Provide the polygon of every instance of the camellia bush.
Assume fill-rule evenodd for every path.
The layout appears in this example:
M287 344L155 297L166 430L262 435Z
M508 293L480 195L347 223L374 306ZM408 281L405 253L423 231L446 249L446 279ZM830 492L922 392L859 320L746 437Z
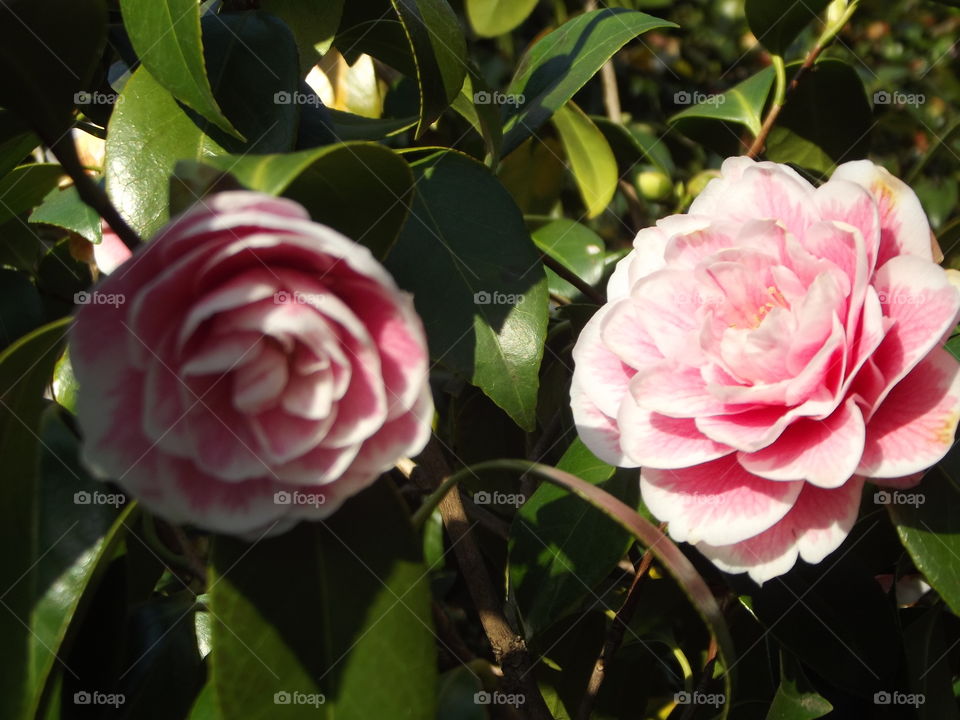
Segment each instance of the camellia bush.
M573 720L960 720L960 454L953 449L960 412L960 7L952 0L610 0L0 0L0 717L4 720L492 719Z

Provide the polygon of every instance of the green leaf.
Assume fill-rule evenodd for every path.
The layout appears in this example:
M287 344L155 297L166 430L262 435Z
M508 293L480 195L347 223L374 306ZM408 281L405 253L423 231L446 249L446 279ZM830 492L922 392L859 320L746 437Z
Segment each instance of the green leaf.
M416 132L417 137L421 136L427 129L453 101L461 90L466 74L466 42L456 16L446 0L390 0L400 19L416 63L416 78L420 92L420 119Z
M767 720L815 720L833 711L833 706L815 691L803 673L801 665L787 653L781 651L781 682L767 715Z
M510 585L530 636L536 636L577 607L580 602L598 592L593 590L615 567L628 548L631 538L628 532L603 512L559 487L544 482L517 512L510 530L508 570ZM629 505L636 505L638 490L635 474L623 473L614 477L614 468L597 459L578 438L571 445L557 464L559 468L601 487Z
M480 37L493 37L507 33L519 26L530 14L537 4L537 0L466 0L466 14L471 26Z
M223 717L271 720L279 716L274 698L276 693L323 695L322 705L290 703L283 717L348 720L366 720L382 716L386 707L391 717L421 720L435 719L436 655L431 620L429 580L404 506L395 489L384 480L347 501L331 518L322 522L304 522L286 534L250 543L220 536L214 540L210 581L211 610L215 621L212 630L211 675Z
M520 62L506 94L516 102L507 106L504 129L503 154L509 154L534 133L559 109L624 45L632 39L652 29L676 27L675 24L641 13L620 8L604 8L577 16L535 42Z
M261 0L260 7L264 10L277 16L289 26L295 36L300 58L300 75L305 76L319 60L320 54L327 52L339 26L345 0Z
M943 620L943 607L939 604L925 612L923 616L911 623L905 630L904 640L912 691L925 699L917 709L919 720L958 720L960 714L952 688L953 674L947 657L949 649L946 642L946 629Z
M0 635L3 639L7 659L0 677L0 716L14 720L27 717L31 703L33 672L30 661L32 642L28 623L34 606L37 584L33 569L40 552L36 530L39 519L37 488L39 472L38 432L41 413L44 406L43 393L63 344L69 321L64 320L43 327L20 339L0 354L0 455L4 463L4 480L0 487L0 567L3 571L4 612L0 614Z
M476 66L471 61L468 65L468 71L460 92L452 103L452 108L468 121L484 140L488 155L492 158L497 158L502 140L502 131L499 107L490 101L494 96Z
M11 112L0 108L0 177L4 177L15 167L21 164L29 153L40 144L40 140L27 126L21 119Z
M497 168L497 176L510 193L525 215L535 215L546 216L551 215L559 199L565 184L567 169L562 159L563 151L558 140L549 137L542 140L528 139L519 148L504 159Z
M220 720L221 716L216 704L216 699L215 688L212 682L207 682L196 699L187 720Z
M86 88L91 79L105 43L107 30L107 13L104 0L3 0L0 7L0 105L16 113L27 122L48 142L58 139L71 124L76 93Z
M0 180L0 223L6 222L14 217L31 210L42 202L49 192L55 188L64 174L62 168L55 164L31 164L18 167Z
M334 134L338 142L346 142L360 140L380 140L401 133L417 124L417 117L399 118L369 118L351 113L332 109L327 109L332 123Z
M394 244L407 216L406 198L413 187L413 176L407 164L399 155L379 144L358 142L340 144L302 152L279 155L224 156L206 159L207 163L233 175L246 187L275 195L282 194L303 204L315 221L327 224L368 247L382 260Z
M888 510L902 542L917 568L948 605L954 614L960 615L960 522L960 496L956 476L948 477L941 466L928 473L921 484L908 491L878 490L874 497L878 502L888 502ZM952 461L956 454L950 454L945 462Z
M592 218L602 213L614 196L619 180L616 159L603 134L584 112L571 101L554 113L552 121L558 132L573 175L587 211L587 217Z
M201 37L200 5L194 0L119 0L122 16L131 43L140 61L157 82L182 102L236 138L243 139L218 106L207 76Z
M38 499L37 548L41 551L33 571L36 595L30 620L34 681L33 705L41 709L49 702L56 676L63 672L61 661L70 637L78 632L86 606L124 537L133 506L124 507L124 498L90 476L79 462L79 440L66 423L62 411L54 405L44 412L40 426L42 449L40 455L40 481L35 491Z
M624 175L634 168L638 162L642 160L652 164L667 176L674 176L675 166L669 150L665 143L649 127L634 124L627 126L612 122L603 116L591 116L591 118L604 135L613 151L618 163L619 172Z
M755 135L759 134L763 121L763 111L775 74L772 67L767 67L724 93L712 95L692 106L674 115L669 119L669 123L681 123L679 127L683 130L683 121L693 119L711 119L735 123L746 127ZM676 95L691 98L696 97L683 91Z
M575 274L591 285L598 283L602 278L604 267L604 242L597 234L582 224L566 219L558 219L540 227L531 235L538 248L560 262ZM568 298L576 298L580 294L578 290L555 274L552 270L547 269L548 285L550 292Z
M831 0L805 0L798 2L791 0L745 0L745 13L750 29L759 41L772 53L783 56L788 47L804 28L815 19L830 4Z
M827 175L835 165L845 161L865 158L869 149L869 133L874 123L870 106L863 84L858 74L850 65L838 60L825 60L818 63L800 81L784 107L768 139L765 153L768 159L783 163L792 163Z
M139 68L128 80L119 98L108 128L105 166L106 188L111 200L132 227L141 237L148 238L169 219L169 178L179 160L188 159L197 160L225 152L223 148L197 125L145 68Z
M18 270L4 267L0 269L0 350L4 349L19 338L43 324L43 305L36 287L27 274Z
M387 263L401 287L413 292L417 310L424 321L432 357L460 376L477 386L524 429L533 429L548 310L548 289L539 255L528 234L520 212L506 190L484 166L458 153L450 151L434 154L414 164L417 181L412 212Z
M49 192L40 205L34 209L29 218L30 222L52 225L74 233L93 243L99 243L102 238L101 220L97 212L81 200L75 187L71 185L65 189L55 188Z

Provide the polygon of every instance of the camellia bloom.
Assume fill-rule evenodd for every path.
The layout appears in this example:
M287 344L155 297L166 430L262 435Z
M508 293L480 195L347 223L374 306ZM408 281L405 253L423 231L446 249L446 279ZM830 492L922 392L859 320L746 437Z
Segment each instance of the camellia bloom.
M732 157L685 214L668 217L638 234L632 252L619 263L608 285L608 302L588 323L576 344L571 403L582 440L607 463L641 468L641 493L651 512L668 523L672 538L693 543L722 570L749 573L758 583L788 571L799 557L815 564L839 546L856 520L864 480L901 490L919 482L921 472L942 458L952 444L960 408L960 366L941 345L958 320L960 294L932 258L930 229L917 197L905 184L867 160L840 165L829 181L816 189L786 165Z
M329 228L313 223L299 204L251 192L227 192L211 196L171 223L84 298L71 335L71 358L80 387L77 410L84 437L83 461L97 474L121 484L149 508L175 521L244 536L282 532L302 518L324 518L403 456L419 452L429 438L433 407L428 384L428 357L423 327L410 299L366 249Z

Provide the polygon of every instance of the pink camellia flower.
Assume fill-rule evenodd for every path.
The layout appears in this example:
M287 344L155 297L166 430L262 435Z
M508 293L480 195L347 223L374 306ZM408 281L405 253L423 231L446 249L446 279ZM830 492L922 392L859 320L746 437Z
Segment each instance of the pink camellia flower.
M173 222L96 287L77 314L71 338L71 359L80 387L77 410L85 438L83 459L96 474L119 483L149 508L175 521L242 536L282 532L302 518L324 518L405 455L418 453L429 438L433 407L428 382L428 357L423 327L410 299L366 249L329 228L313 223L297 203L252 192L226 192L209 197Z
M942 458L951 446L960 411L960 366L941 345L958 320L960 294L932 258L930 229L917 197L905 184L867 160L844 164L818 189L787 166L732 157L685 214L668 217L638 234L632 252L618 264L608 286L608 302L587 324L576 345L571 401L577 427L584 442L604 461L627 467L641 466L641 493L651 512L668 523L672 538L693 543L722 570L749 573L758 583L788 571L799 557L815 564L839 546L856 520L864 480L901 490L919 482L921 472Z

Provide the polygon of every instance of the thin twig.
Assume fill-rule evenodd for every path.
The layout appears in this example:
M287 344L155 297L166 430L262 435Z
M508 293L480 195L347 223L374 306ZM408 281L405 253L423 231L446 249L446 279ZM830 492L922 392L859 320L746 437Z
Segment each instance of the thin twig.
M541 257L542 263L552 270L562 279L566 281L580 291L583 295L596 304L603 305L606 301L605 295L593 287L557 260L545 253L541 253Z
M495 590L457 489L452 486L439 503L440 512L464 579L497 663L503 669L505 692L523 695L523 713L532 720L553 720L541 694L533 671L535 663L526 646L524 638L512 628L504 615L500 595ZM450 469L436 440L432 440L418 458L418 465L411 474L411 479L419 485L435 488L443 484L438 479L451 477Z
M652 563L653 555L649 547L644 553L638 565L632 582L622 606L618 611L608 632L601 653L596 662L577 716L577 720L589 720L595 702L606 673L607 668L622 643L623 638L640 598L639 589L647 575ZM661 531L666 526L662 524Z

